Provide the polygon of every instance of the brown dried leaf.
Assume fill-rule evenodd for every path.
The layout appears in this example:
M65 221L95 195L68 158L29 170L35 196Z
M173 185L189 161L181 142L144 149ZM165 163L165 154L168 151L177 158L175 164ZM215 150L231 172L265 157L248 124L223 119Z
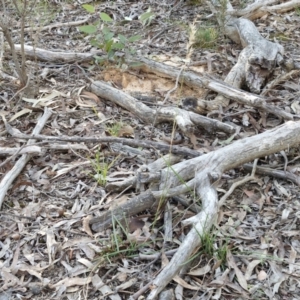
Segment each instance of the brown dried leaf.
M124 272L119 272L116 276L117 279L121 282L123 282L127 279L128 275Z
M206 265L200 268L194 269L191 271L187 273L190 275L197 276L201 276L211 271L211 268L209 264Z
M84 98L93 100L96 104L100 104L101 102L99 97L95 94L91 92L84 90L83 90L81 94L82 97Z
M67 277L51 286L53 288L59 287L62 286L68 287L75 286L81 286L89 284L92 280L92 279L90 276L85 278L76 277L74 278L69 278Z
M82 237L80 238L75 238L71 240L69 240L64 243L63 244L62 249L64 249L71 248L79 244L80 243L90 243L94 242L94 239L86 237Z
M132 126L128 125L123 125L120 129L118 135L118 137L130 137L134 138L134 130Z
M90 244L83 243L79 243L78 245L78 249L79 247L85 254L88 258L92 260L93 258L94 260L95 255L95 251L88 245Z
M135 278L131 278L131 279L116 287L117 292L119 290L125 290L132 286L133 285L137 282L137 279Z
M261 263L261 260L254 260L252 261L248 264L247 269L245 273L245 279L248 280L249 280L255 267Z
M89 216L85 217L82 219L83 229L89 236L93 237L93 234L90 227L89 223L92 218L93 220L93 216L91 215L87 215Z
M8 122L11 122L16 119L24 115L32 112L32 110L25 108L18 112L12 117L11 118Z
M32 103L32 107L39 106L47 106L51 105L51 104L56 102L58 100L52 101L52 100L59 96L64 96L66 95L56 90L52 90L51 94L48 95L44 97L37 99L32 99L23 97L22 100L24 100L26 102Z
M92 283L94 287L96 290L100 290L103 295L109 294L110 296L108 297L112 300L121 300L121 297L117 294L113 294L112 290L111 289L108 285L104 284L102 280L99 276L100 275L94 275L92 279Z
M182 286L187 289L194 290L200 290L201 288L202 287L193 286L187 283L187 282L177 275L172 279L176 282Z
M227 255L227 262L230 267L234 269L237 277L237 279L242 288L245 288L243 289L247 290L247 281L244 276L240 270L237 266L232 255L230 250L228 248Z
M146 223L142 220L138 218L134 217L132 218L130 218L129 223L129 232L133 232L137 229L141 229L145 224Z
M168 265L169 261L169 260L166 255L164 251L163 250L161 257L161 265L163 269L166 265Z

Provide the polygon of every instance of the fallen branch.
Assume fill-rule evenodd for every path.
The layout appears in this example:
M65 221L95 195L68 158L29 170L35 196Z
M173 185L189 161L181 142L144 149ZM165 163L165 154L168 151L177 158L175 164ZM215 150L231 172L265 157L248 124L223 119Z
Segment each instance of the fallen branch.
M65 52L56 52L34 47L28 45L24 45L24 51L26 55L26 56L30 57L34 59L38 59L44 61L52 62L56 63L63 62L69 63L81 61L88 61L93 60L95 55L103 55L103 52L99 51L88 53ZM15 50L17 53L21 53L21 45L17 44L14 45Z
M0 147L0 156L9 155L13 155L13 156L22 154L29 153L33 155L41 155L42 151L42 148L38 146L34 145L25 145L25 146L20 148L16 148Z
M151 182L156 181L160 183L160 187L158 191L148 191L133 198L123 205L111 210L105 212L99 217L95 218L90 221L93 230L98 231L102 231L110 226L113 217L118 217L118 221L128 217L158 204L161 199L194 191L195 186L201 185L196 178L198 173L216 180L221 177L224 172L242 165L257 158L275 153L287 148L297 145L300 141L300 122L293 122L291 121L281 126L252 137L237 141L227 146L207 154L172 165L170 165L162 169L160 174L154 170L149 172L146 167L146 171L140 173L139 178L142 178L143 182ZM120 184L125 190L131 183L134 188L137 178L133 177L124 182L124 185ZM140 203L141 197L145 203ZM142 208L139 211L138 207Z
M0 207L1 209L6 194L12 183L15 180L32 156L31 154L23 154L20 159L16 162L14 166L3 178L0 184ZM44 113L42 116L38 121L33 131L33 135L37 134L41 131L52 114L51 110L47 108L46 107ZM33 144L35 142L32 140L27 141L27 145Z
M170 187L178 185L178 176L181 180L188 179L193 173L195 174L194 187L198 195L202 202L202 211L197 215L182 222L185 225L192 225L192 228L180 247L170 262L154 280L152 289L147 299L155 299L162 290L174 277L188 260L198 246L200 246L201 236L210 229L216 219L218 208L217 194L212 185L209 178L219 178L223 172L237 166L259 157L264 156L298 145L300 141L300 122L294 122L290 121L285 124L276 128L246 139L237 141L231 145L225 147L197 158L182 162L172 167L173 172L171 175L169 170L162 170L161 184L166 187ZM168 196L168 189L163 191L166 198ZM167 172L169 173L168 178L163 175ZM182 193L184 189L182 185Z
M260 18L265 15L271 13L277 13L277 14L286 12L293 9L298 6L300 5L300 1L298 0L293 0L283 3L281 3L277 5L272 5L270 4L275 4L279 2L278 0L259 0L261 1L257 1L254 3L249 5L244 9L236 10L232 10L228 12L230 15L238 17L243 17L252 20Z
M254 107L260 110L270 113L286 120L293 120L295 116L275 106L268 104L267 101L268 99L239 89L205 75L203 76L199 76L189 71L184 71L180 77L180 80L182 80L188 85L192 87L202 88L206 88L216 92L239 103L249 106ZM144 58L140 58L136 61L143 63L142 70L148 72L155 73L156 75L171 78L176 78L180 72L177 68Z
M44 26L39 27L35 27L31 26L24 28L25 31L36 31L41 32L46 30L50 31L51 29L59 27L64 28L74 26L76 26L87 23L91 17L92 16L89 16L85 18L84 19L70 22L66 22L64 23L60 22ZM12 32L17 32L17 30L16 30Z
M188 135L194 131L195 125L203 127L209 132L215 132L222 131L231 134L236 132L237 127L222 123L222 122L199 115L192 112L188 112L177 107L164 107L156 109L153 109L147 106L133 97L111 86L104 82L98 81L94 81L90 87L91 91L99 96L111 101L133 113L142 120L148 124L155 122L170 121L175 121L179 128ZM177 76L181 76L181 72L179 69Z
M37 134L31 135L22 134L14 133L8 126L7 128L8 133L13 137L23 139L30 139L48 141L57 141L76 142L80 143L83 142L88 143L86 142L101 143L118 143L135 147L140 147L157 149L161 151L174 153L180 155L186 155L191 157L195 157L201 154L197 151L184 147L177 146L173 145L167 145L163 143L156 142L150 141L146 141L131 139L124 138L106 137L101 138L79 137L57 136L50 136Z
M289 171L285 171L268 168L267 167L257 166L256 169L256 174L260 174L265 176L269 176L286 180L289 180L294 183L300 186L300 177L297 175ZM244 166L243 164L243 169L247 170L251 170L253 168L252 164L245 164Z

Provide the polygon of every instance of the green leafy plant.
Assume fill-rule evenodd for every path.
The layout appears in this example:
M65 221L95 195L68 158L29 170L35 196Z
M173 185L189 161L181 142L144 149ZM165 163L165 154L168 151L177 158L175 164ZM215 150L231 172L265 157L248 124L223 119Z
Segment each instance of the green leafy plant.
M112 136L118 137L121 129L123 127L123 123L121 122L116 122L110 125L106 125L106 129L108 133Z
M97 260L97 265L103 264L105 261L111 263L116 260L123 257L130 257L137 254L140 247L145 246L149 244L149 242L139 243L135 241L130 240L128 232L126 228L128 228L128 224L125 226L116 218L114 216L112 221L113 227L112 232L109 239L100 242L103 248L100 256ZM119 228L116 227L119 225Z
M95 158L94 159L90 159L91 164L94 171L93 177L97 182L100 185L104 187L107 181L107 177L109 169L111 168L117 159L118 157L115 159L110 163L105 162L104 158L101 154L99 150L97 150L95 154Z
M188 3L188 4L193 5L202 5L204 1L202 0L189 0Z
M152 11L151 7L149 7L146 12L142 14L139 16L139 20L142 22L143 26L149 26L153 20L156 16Z
M201 235L200 236L201 243L201 247L199 250L199 254L203 254L206 255L211 258L215 258L225 264L227 255L228 247L228 240L223 241L218 239L217 236L217 232L215 231L216 232L210 231L212 232L205 232Z
M211 27L209 28L200 28L196 31L195 38L195 45L196 47L207 48L214 48L217 44L218 35L218 31L215 28Z
M123 51L127 57L127 55L131 55L135 53L135 49L131 45L136 41L140 40L141 36L139 35L135 35L128 37L121 34L117 34L109 28L109 24L114 24L114 20L107 14L101 11L99 22L91 25L86 25L78 27L80 31L90 35L91 39L90 40L91 45L97 48L101 49L105 51L107 55L107 59L116 59L116 51ZM95 7L86 3L83 7L87 12L91 13L95 13ZM103 58L95 56L97 62L102 62Z

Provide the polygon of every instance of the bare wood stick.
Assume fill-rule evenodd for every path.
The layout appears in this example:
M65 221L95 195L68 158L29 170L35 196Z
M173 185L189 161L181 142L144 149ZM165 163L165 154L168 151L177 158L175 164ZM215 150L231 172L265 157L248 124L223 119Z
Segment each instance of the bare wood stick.
M166 207L164 213L164 243L168 242L172 242L173 233L172 222L172 212L171 207L168 201L166 204Z
M38 146L34 145L33 146L29 145L26 145L20 148L14 148L0 147L0 156L7 155L19 155L27 153L30 153L36 155L40 155L42 152L42 148Z
M133 214L136 214L147 209L153 205L154 207L156 204L156 200L151 192L147 191L147 192L141 194L131 199L131 201L126 202L125 205L119 206L112 210L107 211L99 217L93 218L90 222L94 231L100 231L104 230L109 227L112 223L113 218L118 219L121 223L124 219Z
M258 160L259 159L256 159L253 165L253 167L252 172L250 176L248 175L242 179L232 184L229 190L223 195L221 199L220 199L218 204L219 208L224 204L227 199L233 192L238 186L242 185L247 182L256 179L255 176L256 168Z
M175 187L183 181L181 180L189 180L204 166L210 166L212 174L211 175L217 179L226 171L240 166L257 158L272 154L291 147L299 145L300 141L300 122L289 121L284 124L273 129L257 135L237 141L227 146L199 157L184 161L173 166L172 167L173 171L172 175L168 170L162 170L162 177L161 181L165 183L165 188L167 183L171 187Z
M153 281L153 288L147 298L149 300L154 300L163 289L179 271L200 244L201 236L211 228L215 221L218 209L218 198L217 193L210 183L209 177L204 173L200 173L196 176L197 185L197 193L202 199L203 208L201 212L196 216L197 220L192 228L175 254L170 262Z
M256 173L259 174L266 175L282 179L287 180L289 180L300 186L300 177L297 175L288 171L275 170L275 169L265 167L257 166L256 169ZM246 170L250 170L253 168L252 164L244 164L243 167Z
M163 143L154 142L150 141L144 141L131 139L121 138L108 137L102 138L87 138L83 137L51 136L36 134L35 135L17 134L8 129L9 134L15 138L28 139L33 139L47 141L59 141L74 142L78 142L109 143L118 143L126 145L138 147L153 148L163 151L169 152L180 155L188 155L192 157L199 156L199 152L194 150L189 149L185 147L181 147L172 145L167 145Z
M215 178L216 181L226 171L244 164L257 158L275 153L287 148L300 144L300 122L294 122L290 121L285 124L274 129L258 135L242 140L237 141L232 144L209 153L195 158L178 163L172 166L172 173L168 167L162 170L160 179L161 187L161 191L148 191L138 197L132 198L122 206L117 207L113 210L105 212L100 216L90 221L92 225L92 229L96 231L103 230L111 225L111 220L114 215L121 218L127 217L141 209L139 212L153 206L157 205L157 201L163 197L177 196L184 193L193 191L195 187L199 185L197 178L198 174ZM144 203L138 202L142 199ZM133 210L134 206L139 208Z
M17 149L18 148L0 148L0 155L4 155L8 154L12 155L9 157L4 161L0 164L0 167L2 167L10 161L14 159L19 155L27 153L31 153L33 155L41 155L42 151L41 147L34 145L25 145L21 147Z
M64 28L73 26L77 26L86 23L92 17L90 16L89 16L84 19L70 22L63 23L61 22L56 23L41 27L32 27L32 26L24 28L25 31L37 31L42 32L40 31L50 30L53 28L60 27ZM19 31L15 30L11 32L17 32Z
M283 3L281 3L277 5L267 7L267 10L270 12L283 13L293 9L299 6L300 4L300 0L293 0Z
M266 14L271 7L270 5L278 2L278 0L264 0L260 1L257 1L247 6L246 8L237 10L233 9L231 10L233 11L227 11L228 14L231 15L238 17L243 17L252 20L256 19Z
M86 61L93 60L95 55L103 55L103 52L99 51L87 53L64 52L56 52L43 49L34 47L28 45L24 45L24 49L26 56L39 59L45 61L58 63L59 62L67 62ZM21 53L21 45L17 44L14 45L15 50L17 53Z
M185 177L183 170L189 173L193 172L190 167L194 164L197 166L194 169L196 174L195 181L195 185L198 196L201 198L202 202L203 211L194 217L184 221L183 224L193 224L193 227L175 255L170 262L155 279L153 282L154 288L146 299L150 300L155 299L159 293L172 279L180 270L182 266L189 258L200 244L200 236L209 230L214 222L217 214L218 208L217 195L209 181L208 176L217 177L229 167L234 166L240 163L245 163L247 159L252 160L263 155L263 151L268 156L272 151L277 152L284 149L280 147L287 148L300 144L300 122L291 122L291 121L277 128L247 139L238 141L221 149L188 161L188 166L183 167L184 162L173 166L175 177ZM166 177L162 177L162 183Z
M192 112L188 112L177 107L164 107L157 110L150 108L133 97L119 90L118 90L104 82L96 81L91 84L90 88L92 92L102 97L111 101L133 113L146 123L150 124L154 122L171 121L175 121L182 131L188 133L193 132L195 124L205 128L209 131L213 128L218 131L223 131L231 134L235 132L236 128L227 124L198 115ZM181 76L181 71L178 69L177 77Z
M295 116L275 106L271 105L267 103L265 98L258 95L255 95L250 93L231 86L223 82L210 78L207 76L199 76L190 71L182 72L181 79L187 84L191 86L203 88L207 88L220 94L236 101L239 103L254 107L273 114L281 118L288 120L293 120ZM176 78L180 72L177 68L144 58L137 59L144 64L142 68L145 71L151 72L165 77L172 78Z
M122 191L129 187L135 187L136 191L141 191L141 184L153 182L159 180L160 176L160 170L168 166L171 166L181 161L182 157L173 155L169 153L146 165L142 165L136 172L136 176L129 177L122 181L116 181L108 182L106 186L107 191ZM153 191L153 186L152 189Z
M29 160L31 159L32 155L28 154L23 154L20 159L19 159L11 170L5 175L0 184L0 208L1 208L7 191L12 183L17 177ZM44 114L42 115L33 131L33 134L37 134L42 130L50 116L52 115L52 111L50 109L46 108L45 109ZM30 140L26 143L29 145L34 143L34 140Z

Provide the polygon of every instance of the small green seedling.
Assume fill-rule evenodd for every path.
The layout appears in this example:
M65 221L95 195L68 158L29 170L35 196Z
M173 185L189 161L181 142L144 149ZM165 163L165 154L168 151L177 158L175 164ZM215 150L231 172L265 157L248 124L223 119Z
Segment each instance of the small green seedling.
M139 20L142 22L143 26L149 26L153 20L156 16L152 11L151 7L149 7L146 12L142 14L139 16Z
M125 53L125 56L131 55L135 53L135 49L130 45L133 43L141 39L141 35L135 35L128 37L121 34L117 34L110 29L109 24L114 25L114 20L107 14L101 11L99 22L91 25L86 25L78 27L80 31L85 33L91 37L90 41L91 45L95 47L103 50L106 52L108 60L113 59L117 59L116 51L121 51ZM91 13L95 13L95 7L91 5L87 4L82 6L87 12ZM96 56L96 61L99 63L103 62L103 58Z
M114 123L110 125L106 125L106 129L108 133L112 136L118 137L121 129L123 127L123 123L121 122L118 122Z
M101 255L97 261L99 266L105 262L112 263L121 258L125 257L130 258L128 257L137 256L139 248L145 246L149 246L149 242L139 243L135 241L130 241L128 230L127 232L128 225L127 223L125 227L116 217L112 217L112 222L113 228L109 240L102 242L101 240L100 242L103 248ZM116 227L119 225L119 228Z
M216 29L212 27L208 28L200 28L196 31L195 40L195 46L201 48L213 48L217 46L218 33Z
M91 164L94 171L93 177L97 182L100 186L105 186L107 181L107 176L110 169L113 165L117 159L118 157L115 159L110 163L105 162L104 159L99 150L97 150L94 159L90 159Z

